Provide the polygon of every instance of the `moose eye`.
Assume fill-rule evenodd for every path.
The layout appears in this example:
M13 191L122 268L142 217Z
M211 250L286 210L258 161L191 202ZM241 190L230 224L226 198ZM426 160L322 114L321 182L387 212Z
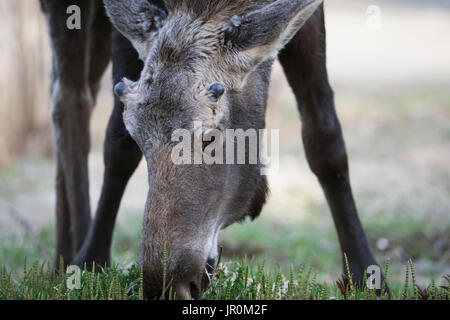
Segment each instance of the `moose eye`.
M215 138L213 135L209 141L203 141L202 144L202 149L204 153L205 151L205 149L214 142L215 142ZM214 154L213 155L214 157Z
M212 101L217 102L224 93L225 92L225 88L222 84L216 83L215 83L211 85L208 90L208 95Z

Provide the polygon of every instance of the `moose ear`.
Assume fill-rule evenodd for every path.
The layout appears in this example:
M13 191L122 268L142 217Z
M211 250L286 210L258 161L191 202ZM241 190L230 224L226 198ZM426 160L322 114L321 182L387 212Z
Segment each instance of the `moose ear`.
M153 5L147 0L104 0L104 4L108 15L113 24L133 45L138 52L141 60L145 60L150 50L152 40L153 40L157 32L162 26L167 15L165 11Z
M239 51L247 51L251 50L251 55L255 55L258 60L265 59L276 56L281 49L289 42L314 13L324 0L277 0L271 4L242 16L233 16L229 22L225 34L225 42L229 47Z

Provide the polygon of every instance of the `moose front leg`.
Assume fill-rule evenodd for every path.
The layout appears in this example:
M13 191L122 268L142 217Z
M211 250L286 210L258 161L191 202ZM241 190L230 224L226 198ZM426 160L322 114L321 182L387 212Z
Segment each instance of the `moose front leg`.
M94 264L102 266L110 264L110 249L112 241L114 225L124 191L129 180L142 159L142 153L139 148L126 129L123 120L123 105L116 96L113 112L108 125L104 147L104 157L105 169L102 190L96 214L82 249L72 263L81 266L85 263L89 269ZM122 78L137 79L142 68L142 63L138 58L137 53L128 40L124 38L121 34L114 30L112 35L113 45L113 73L114 83L120 82Z
M91 23L94 10L93 2L85 0L76 2L83 13L81 17L82 28L78 30L69 30L66 25L67 9L73 2L68 0L60 1L42 0L42 6L46 15L53 52L52 83L51 87L52 97L52 117L54 130L55 152L57 166L56 189L57 187L56 222L57 226L55 268L59 263L61 257L67 265L82 246L91 221L89 198L88 163L88 155L90 147L89 121L94 104L93 94L89 84L89 48L90 30L87 26Z
M302 133L306 154L310 167L317 176L322 187L330 207L337 231L342 252L347 254L351 271L358 280L362 280L367 267L376 263L369 246L358 216L349 180L348 163L346 149L340 124L335 110L333 92L328 81L326 66L325 33L323 7L320 7L315 14L281 53L279 57L289 82L292 87L297 99L303 124Z

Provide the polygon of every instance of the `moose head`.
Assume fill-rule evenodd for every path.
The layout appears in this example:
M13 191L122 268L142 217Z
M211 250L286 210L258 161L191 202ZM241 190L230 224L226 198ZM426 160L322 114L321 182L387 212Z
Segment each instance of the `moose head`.
M219 134L229 129L263 129L265 125L265 111L272 64L279 52L308 20L323 0L194 0L190 1L104 0L108 15L114 25L134 46L144 64L140 79L135 82L125 79L115 85L115 92L124 104L124 124L141 149L147 161L149 188L143 221L142 238L139 250L139 262L143 269L145 298L161 297L164 282L172 284L178 298L197 297L209 282L210 273L216 265L218 256L217 243L220 230L248 216L255 218L263 207L268 189L266 179L261 173L262 162L239 164L176 163L172 158L177 141L173 140L173 132L182 129L193 137L198 134L195 123L202 123L202 133L219 132L201 144L200 153L217 148L229 138ZM195 148L189 156L195 157ZM248 159L248 146L245 151Z

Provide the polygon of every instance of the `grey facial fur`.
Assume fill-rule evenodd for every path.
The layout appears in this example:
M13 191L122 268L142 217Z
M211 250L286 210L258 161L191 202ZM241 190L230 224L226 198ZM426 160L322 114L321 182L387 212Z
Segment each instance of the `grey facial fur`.
M163 1L168 14L143 0L123 1L105 0L105 5L113 23L135 46L145 64L140 79L135 82L125 79L115 88L125 106L124 119L126 127L143 152L148 164L149 189L144 218L139 260L144 269L144 278L147 295L157 295L161 285L163 251L167 252L167 272L176 286L192 283L199 288L207 261L216 259L217 235L221 229L248 216L256 217L264 204L268 190L266 178L260 175L261 163L254 165L174 165L170 157L174 143L170 138L175 129L194 130L193 123L200 120L206 129L263 129L265 125L265 111L272 64L277 53L296 33L322 2L318 0L276 1ZM214 84L221 92L216 99L211 99L211 88Z

